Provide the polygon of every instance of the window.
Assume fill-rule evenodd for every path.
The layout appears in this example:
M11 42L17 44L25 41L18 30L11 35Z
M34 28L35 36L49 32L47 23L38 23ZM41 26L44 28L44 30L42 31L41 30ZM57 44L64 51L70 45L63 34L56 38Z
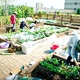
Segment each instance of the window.
M77 3L74 4L77 5Z
M73 9L76 10L76 8Z

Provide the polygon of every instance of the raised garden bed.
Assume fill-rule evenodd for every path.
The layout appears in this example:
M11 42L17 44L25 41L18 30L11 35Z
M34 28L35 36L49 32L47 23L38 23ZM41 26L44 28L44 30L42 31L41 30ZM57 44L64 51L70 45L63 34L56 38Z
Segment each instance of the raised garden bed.
M25 75L21 75L24 76L35 77L39 78L43 80L80 80L80 68L76 67L74 63L72 63L68 66L66 65L64 60L53 56L52 57L48 57L42 61L38 62L40 63L35 65L38 65L34 67L33 65L31 68L30 67L28 71L25 70L26 74L25 72Z
M71 29L70 31L70 29L66 27L63 28L52 26L53 27L49 26L48 27L40 28L40 30L33 31L29 31L28 29L28 31L20 32L20 31L12 33L7 33L2 35L2 36L6 36L7 37L6 40L4 39L6 41L10 41L13 47L15 47L17 51L21 51L26 54L31 53L31 51L35 49L37 47L41 45L47 44L48 43L55 42L58 36L59 37L60 37L66 34L68 34L73 30ZM14 52L14 50L8 49L9 52Z
M57 37L61 37L62 36L67 35L74 31L74 29L69 30L71 31L66 31L59 34L56 34Z
M54 26L66 27L73 29L79 29L79 26L75 25L67 24L69 25L64 24L54 23Z
M18 33L19 32L15 33L10 33L10 36L9 33L4 35L7 36L8 36L9 39L11 39L11 41L10 41L13 47L14 46L15 47L17 51L21 51L26 54L31 53L31 51L35 49L37 47L41 45L47 44L48 43L55 42L58 36L59 37L60 37L66 34L68 34L74 30L70 30L66 28L60 29L62 28L57 29L56 34L54 32L54 27L50 27L52 28L47 28L47 34L44 33L46 33L46 29L44 29L42 28L41 30L33 32L27 32L29 33L24 32L21 34L20 32ZM33 40L28 42L26 39L27 39L27 36L27 34L29 38L29 35L30 37L31 35ZM8 52L13 52L10 48L10 51ZM25 36L26 36L26 38L22 38ZM11 38L13 36L12 40ZM8 40L4 40L7 41L8 41ZM16 37L17 35L17 39ZM33 38L34 36L34 40ZM28 46L25 46L26 45Z
M50 58L52 59L47 58L47 59L41 62L40 63L34 70L32 73L32 77L33 76L37 77L38 76L34 75L34 74L36 70L36 74L39 75L38 77L43 76L40 78L44 79L49 80L79 80L80 78L80 74L79 76L80 72L80 69L75 66L70 65L69 67L65 65L64 61L56 58Z

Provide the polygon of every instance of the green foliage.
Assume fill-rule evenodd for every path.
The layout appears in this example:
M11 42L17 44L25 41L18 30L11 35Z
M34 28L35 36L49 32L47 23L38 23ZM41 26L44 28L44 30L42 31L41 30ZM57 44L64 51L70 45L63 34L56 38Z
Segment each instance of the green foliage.
M26 37L28 35L34 36L31 38L29 37L27 38L27 40L26 40L27 43L28 41L35 41L36 40L42 39L46 37L49 37L51 35L54 34L55 31L56 29L53 26L51 27L51 26L49 26L44 28L43 27L40 27L40 29L39 30L35 30L36 31L30 32L29 30L25 29L24 32L27 32L27 34L26 33L23 34L23 36L25 35ZM17 34L17 33L20 33L23 32L21 29L18 29L17 32L16 32L13 35ZM21 41L19 41L20 43L25 42L25 40L23 40L24 38L20 38L20 40L22 40L22 42ZM8 36L7 35L4 35L4 36L7 36L9 39L12 35L11 34L12 34L11 31L9 33L11 33L11 34L10 34L11 36L9 36L9 34L8 34ZM68 29L66 28L66 29ZM60 29L59 29L60 30ZM58 31L58 30L57 30Z
M32 7L28 7L23 5L24 6L17 6L16 8L17 14L18 12L17 17L19 18L23 18L21 17L27 18L25 17L33 16L34 12L33 8Z
M26 22L30 25L33 21L28 21Z
M57 12L57 14L60 14L60 12Z
M77 14L80 14L80 8L77 9Z
M3 9L0 5L0 17L3 13Z
M0 23L1 25L8 24L6 25L10 24L10 16L1 16L0 19Z
M35 15L34 14L34 9L32 7L28 7L24 5L20 5L22 6L18 5L20 6L8 5L7 4L8 8L8 15L14 14L12 13L15 11L17 11L18 14L17 15L18 18L26 17L31 16ZM3 16L5 15L5 11L4 7L6 6L0 6L0 15Z
M12 13L16 11L16 6L12 5L8 5L8 15L14 14Z
M7 16L4 22L4 24L5 24L9 25L10 23L10 18L8 17Z
M76 15L76 12L73 12L74 15Z
M19 24L19 18L25 17L24 18L31 16L31 18L34 14L34 9L32 7L28 7L23 5L22 6L18 5L20 6L8 5L8 14L9 16L5 16L5 11L4 7L6 6L0 6L0 24L2 25L6 24L5 25L7 24L8 26L10 24L10 15L12 15L16 10L18 14L16 16L17 18L16 23Z
M78 76L79 77L80 77L79 74L80 68L79 68L75 66L68 66L70 67L66 66L67 65L63 62L65 61L61 61L61 62L60 64L60 60L56 58L49 58L45 59L45 60L40 62L40 65L45 68L46 68L50 71L55 72L53 73L59 74L65 76L65 79L70 80L74 79L73 80L75 79L76 80Z
M43 14L41 13L43 12L38 12L39 15Z
M42 13L43 12L38 12L39 19L40 17L41 19Z
M46 12L42 12L42 14L46 14Z
M38 15L45 14L47 13L43 11L41 11L37 13L40 14Z

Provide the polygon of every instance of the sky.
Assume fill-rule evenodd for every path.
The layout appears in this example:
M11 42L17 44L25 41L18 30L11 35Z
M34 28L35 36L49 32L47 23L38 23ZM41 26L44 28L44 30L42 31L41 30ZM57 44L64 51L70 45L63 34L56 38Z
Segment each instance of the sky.
M52 5L55 9L64 9L64 1L66 0L14 0L14 2L11 2L15 5L25 5L26 3L27 6L34 7L37 5L35 4L39 2L43 3L43 7L50 8L51 8Z

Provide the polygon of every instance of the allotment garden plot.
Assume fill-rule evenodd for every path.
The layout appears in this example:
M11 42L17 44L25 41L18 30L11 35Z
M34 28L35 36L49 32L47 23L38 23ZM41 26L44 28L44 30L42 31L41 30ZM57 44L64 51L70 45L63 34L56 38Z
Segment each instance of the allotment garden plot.
M11 33L2 34L1 37L1 39L8 41L10 41L13 46L19 47L20 48L16 50L19 50L17 51L22 50L22 52L28 54L29 53L34 49L39 46L43 44L45 44L49 42L54 42L56 40L57 36L58 35L62 33L64 33L69 31L71 30L67 27L60 27L56 26L58 27L54 26L49 26L45 27L40 27L40 29L36 30L26 30L28 31L25 30L24 32L20 31L15 32Z

